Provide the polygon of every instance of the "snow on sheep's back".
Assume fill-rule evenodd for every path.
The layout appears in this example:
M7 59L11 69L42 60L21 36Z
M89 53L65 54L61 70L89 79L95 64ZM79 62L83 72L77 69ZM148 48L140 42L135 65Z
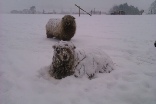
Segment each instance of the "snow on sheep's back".
M45 28L47 21L51 18L61 18L65 15L27 15L1 14L0 17L0 84L0 103L3 104L58 104L104 104L102 103L111 104L156 104L156 84L154 83L156 79L156 49L153 45L156 39L156 20L155 22L156 15L120 16L98 15L89 16L85 15L81 15L81 17L74 15L77 26L76 34L71 40L77 48L81 48L100 49L108 54L112 59L117 69L108 74L100 74L94 79L90 80L86 78L76 78L72 75L61 80L57 80L47 75L46 76L47 66L51 64L53 53L52 45L54 45L59 40L51 39L47 39L45 36L46 33Z

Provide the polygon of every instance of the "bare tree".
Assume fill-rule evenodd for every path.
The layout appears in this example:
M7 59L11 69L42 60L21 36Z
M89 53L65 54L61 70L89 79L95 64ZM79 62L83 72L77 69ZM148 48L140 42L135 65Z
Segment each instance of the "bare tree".
M141 10L140 12L138 8L131 5L126 4L128 3L123 3L125 4L116 5L111 8L109 12L110 14L114 14L112 13L116 14L120 14L120 11L124 12L126 12L122 14L133 15L137 15L141 14Z
M149 14L156 14L156 0L155 0L151 5L149 9Z
M30 10L32 14L35 14L36 12L36 8L37 7L34 6L30 7Z

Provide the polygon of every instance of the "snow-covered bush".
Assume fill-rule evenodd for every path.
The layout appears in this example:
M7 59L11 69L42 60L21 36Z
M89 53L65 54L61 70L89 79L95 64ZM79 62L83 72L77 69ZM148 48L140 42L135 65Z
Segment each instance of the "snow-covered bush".
M74 36L76 29L76 25L75 18L73 16L69 15L65 15L62 19L53 19L55 18L49 19L49 20L47 24L46 25L46 30L47 38L51 38L55 37L60 40L68 41Z
M76 77L81 77L85 75L90 79L92 79L96 73L110 73L113 69L114 71L114 65L110 57L105 53L98 50L92 51L93 52L89 52L82 50L80 50L76 49L76 48L72 42L62 41L59 42L53 46L54 50L54 54L51 66L50 67L50 72L49 70L50 75L57 79L61 79L67 76L75 74L73 75Z

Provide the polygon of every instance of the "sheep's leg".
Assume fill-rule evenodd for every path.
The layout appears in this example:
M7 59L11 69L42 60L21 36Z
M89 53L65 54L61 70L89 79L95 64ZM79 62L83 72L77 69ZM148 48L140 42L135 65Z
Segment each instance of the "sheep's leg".
M47 34L47 38L53 38L54 37L51 33L50 35L48 31L45 33Z
M47 38L53 38L53 35L49 35L48 33Z

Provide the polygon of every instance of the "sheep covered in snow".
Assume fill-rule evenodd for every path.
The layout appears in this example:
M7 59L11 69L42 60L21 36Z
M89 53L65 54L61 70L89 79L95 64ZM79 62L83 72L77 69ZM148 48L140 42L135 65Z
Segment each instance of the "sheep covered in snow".
M47 24L46 25L46 30L47 38L51 38L55 37L60 40L69 41L74 35L76 31L76 25L75 18L73 16L69 15L65 15L62 19L53 19L55 18L49 19L49 20Z
M96 73L110 73L113 69L114 71L114 65L111 59L106 53L102 52L100 52L97 50L94 52L87 52L83 50L77 50L73 43L65 41L61 41L59 42L53 46L54 50L54 56L53 54L52 64L51 64L49 72L51 76L57 79L61 79L67 76L73 75L76 77L81 77L85 75L90 79L92 79Z

